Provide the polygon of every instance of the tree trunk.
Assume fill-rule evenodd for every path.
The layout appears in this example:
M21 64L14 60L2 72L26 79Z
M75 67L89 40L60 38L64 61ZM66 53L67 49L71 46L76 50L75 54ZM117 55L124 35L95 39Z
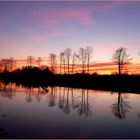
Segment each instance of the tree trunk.
M61 61L60 63L60 75L61 73Z
M64 75L65 73L65 62L64 64Z
M69 73L69 60L68 62L68 75Z
M74 71L74 62L72 65L72 75Z
M118 67L119 75L121 75L121 64L118 64Z
M85 72L85 65L83 63L83 75Z

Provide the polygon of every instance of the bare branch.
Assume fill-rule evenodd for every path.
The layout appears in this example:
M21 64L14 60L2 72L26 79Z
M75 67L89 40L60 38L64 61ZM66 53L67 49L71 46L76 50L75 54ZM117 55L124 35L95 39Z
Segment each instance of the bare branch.
M65 49L65 55L67 63L68 69L68 75L69 73L69 69L71 57L72 51L70 48L66 48L68 49Z
M51 71L54 72L55 72L55 67L57 63L57 59L55 58L57 58L56 54L52 53L50 53L49 58L49 62Z
M126 48L121 47L117 49L114 53L112 57L112 61L118 65L118 70L119 76L122 72L123 68L124 65L129 64L132 59L133 58L129 58L131 57L126 53Z

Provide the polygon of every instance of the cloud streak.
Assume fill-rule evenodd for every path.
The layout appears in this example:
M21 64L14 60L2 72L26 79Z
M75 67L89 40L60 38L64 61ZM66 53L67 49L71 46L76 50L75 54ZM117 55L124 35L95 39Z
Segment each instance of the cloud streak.
M70 21L72 22L76 22L84 25L89 25L94 24L95 21L93 20L92 16L91 16L94 11L94 9L92 8L61 8L63 9L59 8L53 8L55 9L51 9L36 11L32 11L31 16L36 19L39 20L39 21L42 25L51 26L59 25L63 23L66 23Z

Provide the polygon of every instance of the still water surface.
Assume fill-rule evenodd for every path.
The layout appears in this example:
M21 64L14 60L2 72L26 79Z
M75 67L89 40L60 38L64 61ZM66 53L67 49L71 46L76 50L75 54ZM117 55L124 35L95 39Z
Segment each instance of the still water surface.
M140 126L140 94L132 93L122 93L105 91L93 90L77 89L65 87L50 87L26 88L22 86L17 86L11 83L7 85L0 83L0 137L3 138L140 138L140 132L139 134Z

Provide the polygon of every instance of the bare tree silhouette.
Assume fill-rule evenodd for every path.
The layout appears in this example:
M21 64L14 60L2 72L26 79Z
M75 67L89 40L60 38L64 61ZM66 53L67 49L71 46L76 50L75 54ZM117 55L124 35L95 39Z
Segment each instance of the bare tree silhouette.
M61 67L62 67L62 64L64 65L64 71L65 71L65 53L63 52L60 53L60 74L61 74ZM64 63L64 64L63 63Z
M50 53L49 58L50 70L54 73L55 73L57 61L57 57L56 54L52 53Z
M27 62L28 66L32 66L34 58L32 57L34 56L28 56L27 58Z
M114 53L112 58L113 62L117 64L118 66L118 74L121 75L122 73L122 72L124 65L129 64L129 63L131 59L131 57L130 59L128 54L127 56L126 49L126 48L121 47L117 49Z
M9 59L5 58L6 59L2 59L2 64L5 71L7 71L9 66Z
M130 108L131 109L130 103L126 100L126 97L123 97L121 93L122 92L118 92L118 97L117 102L112 105L112 111L115 116L121 120L121 119L125 119L126 117L126 113L129 112Z
M9 59L2 59L1 62L1 67L4 67L1 69L12 72L14 67L15 69L16 67L16 60L14 60L14 57L10 57Z
M87 73L89 74L90 60L91 62L93 48L89 47L86 48L87 60Z
M37 61L36 61L39 68L41 67L42 57L38 57Z
M14 60L14 57L10 57L9 60L10 65L9 68L10 66L10 71L13 71L13 68L16 67L16 60Z
M72 51L70 48L66 48L68 49L65 49L65 54L67 65L68 70L68 74L69 74L69 70L71 57Z
M87 58L87 54L86 49L82 48L79 49L79 53L78 57L80 60L82 64L82 72L84 75L85 71L86 64Z
M76 60L78 57L78 56L74 51L72 59L72 74L74 74L74 67Z
M64 75L66 72L66 57L64 52L64 56L63 59L64 57L63 61L64 69Z

